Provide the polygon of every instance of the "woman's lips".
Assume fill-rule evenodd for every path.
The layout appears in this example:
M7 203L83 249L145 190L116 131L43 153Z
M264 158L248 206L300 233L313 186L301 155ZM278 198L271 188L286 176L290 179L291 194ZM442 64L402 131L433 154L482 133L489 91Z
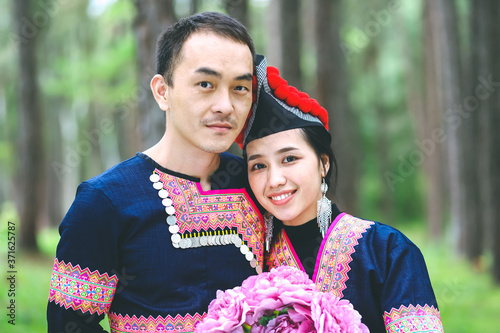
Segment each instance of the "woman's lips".
M268 197L271 202L275 205L284 205L290 201L293 197L296 191L295 190L291 190L289 191L284 191L276 193L274 193L269 196Z

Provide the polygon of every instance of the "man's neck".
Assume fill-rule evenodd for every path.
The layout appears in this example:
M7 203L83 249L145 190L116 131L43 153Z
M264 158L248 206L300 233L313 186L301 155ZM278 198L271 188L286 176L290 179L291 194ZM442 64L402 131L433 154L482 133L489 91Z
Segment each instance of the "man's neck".
M218 169L220 162L220 157L218 153L211 153L203 151L196 147L188 147L177 144L171 144L165 135L158 143L143 152L164 168L200 179L200 184L203 190L211 190L210 176Z

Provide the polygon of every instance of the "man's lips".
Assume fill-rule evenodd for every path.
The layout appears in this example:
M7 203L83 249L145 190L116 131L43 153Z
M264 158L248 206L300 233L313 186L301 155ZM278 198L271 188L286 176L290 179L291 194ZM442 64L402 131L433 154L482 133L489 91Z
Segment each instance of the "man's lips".
M227 131L232 129L234 127L230 125L232 124L226 123L210 123L212 124L207 124L206 126L211 129L219 131Z

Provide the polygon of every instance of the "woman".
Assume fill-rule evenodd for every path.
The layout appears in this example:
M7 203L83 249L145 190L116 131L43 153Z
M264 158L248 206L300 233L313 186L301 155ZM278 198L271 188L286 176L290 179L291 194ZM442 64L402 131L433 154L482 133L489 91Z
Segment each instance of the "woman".
M283 265L294 266L308 273L320 290L348 299L361 314L363 323L373 332L443 332L437 305L422 254L416 246L398 230L378 222L363 220L339 211L335 204L331 204L326 195L331 176L335 171L335 159L330 147L331 138L327 128L328 118L326 110L306 95L287 85L276 69L267 66L265 59L260 57L257 68L257 99L244 136L244 151L248 166L248 175L251 188L258 201L269 214L266 220L266 241L268 248L267 264L270 268Z

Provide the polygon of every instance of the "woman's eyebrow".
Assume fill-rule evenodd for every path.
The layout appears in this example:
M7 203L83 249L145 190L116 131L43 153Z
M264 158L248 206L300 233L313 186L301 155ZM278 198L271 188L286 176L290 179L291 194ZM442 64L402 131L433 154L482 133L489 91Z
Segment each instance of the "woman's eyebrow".
M280 154L285 153L290 151L299 150L299 148L295 147L284 147L276 151L276 154ZM248 161L250 161L259 158L263 156L262 154L253 154L248 157Z

